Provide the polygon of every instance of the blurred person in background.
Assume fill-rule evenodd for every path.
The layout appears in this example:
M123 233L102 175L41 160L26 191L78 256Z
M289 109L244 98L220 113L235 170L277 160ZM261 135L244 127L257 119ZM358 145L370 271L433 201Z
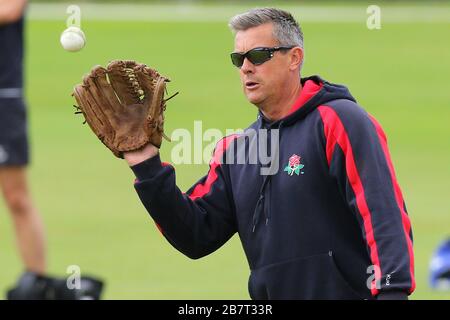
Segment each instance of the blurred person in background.
M32 200L29 189L27 177L27 167L29 163L29 150L26 105L24 100L23 79L24 35L24 16L27 0L0 0L0 43L2 48L0 52L0 184L4 199L13 219L19 251L24 265L25 271L20 277L15 287L7 292L7 298L13 300L49 300L62 299L66 300L99 299L103 288L103 282L96 278L85 276L78 278L78 286L68 286L69 282L64 278L49 277L46 273L46 251L44 227L38 211Z
M27 167L29 163L29 149L26 107L23 87L24 27L24 16L27 0L0 0L0 41L2 48L0 52L0 185L5 202L13 220L19 251L26 270L40 274L44 274L46 270L46 255L44 229L39 213L31 197L27 177Z

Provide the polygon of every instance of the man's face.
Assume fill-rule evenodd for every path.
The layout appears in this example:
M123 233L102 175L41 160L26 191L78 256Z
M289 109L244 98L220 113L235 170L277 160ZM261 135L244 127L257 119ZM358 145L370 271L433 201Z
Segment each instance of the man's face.
M290 69L290 55L277 50L274 54L273 58L260 65L254 65L246 58L239 72L244 92L248 100L259 107L270 103L277 100L279 95L283 92L283 88L288 78L287 76ZM235 45L234 52L238 52L243 53L254 48L261 47L275 47L280 45L273 35L273 27L272 23L268 23L248 29L244 31L237 31L235 38Z

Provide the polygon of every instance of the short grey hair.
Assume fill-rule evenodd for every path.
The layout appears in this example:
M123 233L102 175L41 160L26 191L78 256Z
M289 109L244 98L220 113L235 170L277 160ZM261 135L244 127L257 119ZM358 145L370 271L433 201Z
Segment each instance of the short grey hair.
M280 46L297 46L303 49L303 33L299 24L289 12L274 8L256 8L246 12L236 15L230 19L229 26L234 33L241 31L267 23L273 23L274 29L274 38L278 41Z

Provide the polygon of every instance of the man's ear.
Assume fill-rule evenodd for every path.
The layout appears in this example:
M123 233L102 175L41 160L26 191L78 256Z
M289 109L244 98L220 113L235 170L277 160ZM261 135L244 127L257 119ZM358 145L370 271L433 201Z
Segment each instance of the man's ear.
M303 60L304 55L303 54L303 49L299 47L295 47L291 49L290 58L291 56L290 66L290 70L295 70L300 67L301 64Z

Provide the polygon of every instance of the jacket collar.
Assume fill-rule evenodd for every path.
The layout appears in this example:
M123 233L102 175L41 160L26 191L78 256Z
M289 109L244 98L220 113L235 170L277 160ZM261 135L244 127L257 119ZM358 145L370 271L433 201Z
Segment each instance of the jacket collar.
M258 120L260 128L267 127L278 127L281 121L284 126L288 126L303 118L318 106L318 103L325 92L324 87L325 81L318 76L314 75L309 77L302 78L301 81L303 87L300 94L290 109L289 114L281 119L271 122L265 117L261 111L258 112Z

